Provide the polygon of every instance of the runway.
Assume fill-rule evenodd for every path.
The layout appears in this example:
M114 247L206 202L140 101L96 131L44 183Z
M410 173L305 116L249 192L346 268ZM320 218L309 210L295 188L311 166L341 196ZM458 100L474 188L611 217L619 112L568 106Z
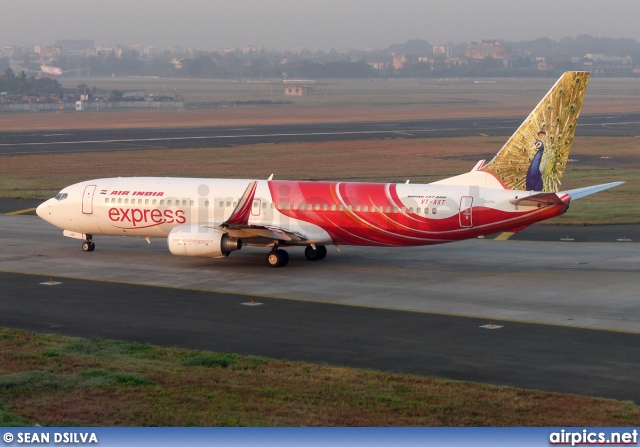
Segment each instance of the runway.
M0 155L18 155L107 151L225 147L254 144L272 144L296 142L316 142L408 138L435 138L477 136L508 136L513 134L526 117L508 117L504 118L477 118L376 122L361 122L277 125L188 127L153 129L102 129L45 131L0 132ZM575 136L640 136L640 113L620 114L586 114L581 116Z
M326 260L314 264L305 260L301 250L290 249L291 261L285 269L270 269L264 265L264 251L245 248L220 261L169 256L164 241L124 238L95 238L97 249L92 253L81 252L79 241L62 237L61 232L34 216L0 214L0 325L89 337L98 336L161 344L430 375L531 388L640 401L638 380L640 329L640 257L636 243L548 242L473 240L430 247L394 248L343 247L340 253L331 249ZM51 280L62 284L40 285ZM261 305L248 306L252 299Z

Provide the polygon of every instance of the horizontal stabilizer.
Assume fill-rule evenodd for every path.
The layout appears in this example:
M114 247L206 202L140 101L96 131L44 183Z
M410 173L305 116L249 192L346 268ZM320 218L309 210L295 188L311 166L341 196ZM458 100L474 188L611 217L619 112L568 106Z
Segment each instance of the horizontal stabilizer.
M611 182L613 183L602 184L560 192L559 195L565 194L569 194L572 200L579 199L590 195L613 187L618 186L626 182Z
M525 206L550 205L558 205L563 203L559 196L555 193L540 193L516 199L509 200L510 204Z

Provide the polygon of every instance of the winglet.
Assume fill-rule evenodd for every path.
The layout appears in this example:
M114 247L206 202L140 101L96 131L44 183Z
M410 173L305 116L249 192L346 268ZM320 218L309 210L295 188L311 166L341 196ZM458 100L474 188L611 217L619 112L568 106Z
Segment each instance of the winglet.
M222 225L224 227L232 225L247 225L251 214L251 210L258 182L256 181L251 181L248 186L231 215Z

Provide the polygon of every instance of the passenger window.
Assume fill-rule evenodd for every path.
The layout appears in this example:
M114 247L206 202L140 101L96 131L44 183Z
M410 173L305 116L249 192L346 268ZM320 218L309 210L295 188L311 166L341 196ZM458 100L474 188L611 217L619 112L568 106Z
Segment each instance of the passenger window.
M290 209L290 203L286 203L285 205L285 209L288 210Z
M391 212L391 207L389 206L386 207L386 212L389 213Z
M406 211L406 207L402 207L401 210L402 213L405 213Z
M145 199L145 205L149 205L149 199Z
M365 212L368 212L368 206L365 205L363 208L364 213Z
M164 200L160 200L159 204L160 206L164 205ZM155 206L156 202L155 199L154 199L153 203Z
M233 204L234 209L237 205L237 202L234 201Z
M421 208L419 206L416 210L417 213L419 214L421 212Z
M360 212L360 205L357 205L355 210L356 212Z
M298 205L299 204L295 203L293 205L293 210L297 210L298 209Z
M272 202L271 205L271 209L274 209L275 207L275 203Z
M433 207L435 208L432 208L432 214L436 214L437 212L437 208Z
M399 211L398 207L393 207L393 211L394 213L398 213Z
M413 213L413 207L410 207L409 209L409 213Z
M157 203L156 199L153 199L152 204L155 205L156 205L156 201Z
M328 209L328 204L323 204L322 209L324 210L322 211L327 211Z
M262 208L263 210L267 208L267 204L266 202L262 204Z
M186 200L182 200L182 206L186 206Z
M128 204L129 200L130 199L126 198L124 203L127 204Z
M109 199L107 197L105 200L105 203L109 203Z
M348 205L347 208L348 211L352 211L352 205Z
M315 210L318 211L320 210L320 205L318 204L315 205Z
M227 201L226 203L226 207L230 207L231 206L231 202Z
M194 201L192 200L190 200L190 206L193 206L194 205Z
M342 211L340 212L344 211L344 207L343 205L339 205L339 211Z
M336 210L336 206L337 205L333 204L331 206L331 211L335 211Z
M224 202L222 201L219 202L219 207L224 207Z
M278 203L278 208L280 211L283 207L282 203Z
M167 200L167 205L170 206L171 206L172 202L171 200Z
M118 198L118 204L121 204L122 203L122 199L120 198Z
M209 207L209 201L205 201L205 207Z

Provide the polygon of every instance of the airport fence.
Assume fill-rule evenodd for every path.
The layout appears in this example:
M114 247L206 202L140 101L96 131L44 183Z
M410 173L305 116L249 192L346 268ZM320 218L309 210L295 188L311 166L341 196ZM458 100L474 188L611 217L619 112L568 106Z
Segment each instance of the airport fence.
M119 101L115 102L92 102L84 103L83 107L83 111L93 110L94 111L124 109L162 109L177 110L184 109L185 105L184 101L170 101L162 102L158 101L154 102L150 101ZM75 102L67 102L63 103L48 103L4 104L0 104L0 112L13 113L11 112L26 113L35 113L43 111L77 111Z

